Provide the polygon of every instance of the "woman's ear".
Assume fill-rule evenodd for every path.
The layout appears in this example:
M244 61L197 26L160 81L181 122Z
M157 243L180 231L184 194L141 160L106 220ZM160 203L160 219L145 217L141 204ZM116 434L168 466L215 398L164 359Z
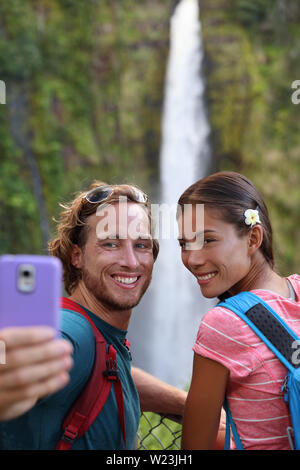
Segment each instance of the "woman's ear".
M82 251L80 247L74 243L71 255L71 261L72 265L78 269L81 269L82 267Z
M263 229L261 225L257 224L251 229L250 235L249 233L248 246L249 254L252 255L259 249L262 243L263 239Z

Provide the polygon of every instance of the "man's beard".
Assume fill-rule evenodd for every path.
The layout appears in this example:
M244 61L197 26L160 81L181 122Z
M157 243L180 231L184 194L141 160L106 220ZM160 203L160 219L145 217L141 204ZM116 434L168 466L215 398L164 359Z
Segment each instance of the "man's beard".
M90 273L87 269L83 268L82 271L82 279L85 286L90 293L103 305L110 309L122 311L130 310L138 304L146 291L151 281L151 275L149 278L143 285L139 295L135 300L124 300L118 299L118 295L114 295L110 293L106 286L97 278Z

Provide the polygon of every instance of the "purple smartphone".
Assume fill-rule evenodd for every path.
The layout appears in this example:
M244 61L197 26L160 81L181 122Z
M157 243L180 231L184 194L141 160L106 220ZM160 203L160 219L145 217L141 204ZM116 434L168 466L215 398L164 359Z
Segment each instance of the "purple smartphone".
M46 325L52 327L56 332L56 336L58 336L60 327L60 309L62 282L62 269L60 259L50 256L26 255L4 255L0 257L0 328L7 327L34 326Z

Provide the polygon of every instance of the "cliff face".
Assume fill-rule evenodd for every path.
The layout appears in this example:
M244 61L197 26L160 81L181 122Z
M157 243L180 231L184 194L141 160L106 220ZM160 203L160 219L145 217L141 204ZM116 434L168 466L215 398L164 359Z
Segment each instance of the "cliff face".
M89 184L93 178L111 182L128 181L141 185L147 189L153 179L157 179L157 165L160 142L160 123L166 62L168 50L169 20L174 1L99 0L83 2L75 0L12 0L0 4L0 50L1 58L0 79L5 81L7 92L6 105L1 107L0 122L0 252L40 252L46 245L51 232L52 217L58 214L58 203Z
M279 270L284 274L299 272L300 258L300 136L297 126L299 120L300 106L293 104L292 95L295 90L291 88L293 82L300 78L300 6L298 0L260 0L256 2L245 0L199 0L202 29L205 51L205 71L208 113L212 129L211 142L213 150L214 164L213 170L227 169L241 172L250 178L264 195L269 208L274 231L274 240Z
M161 118L166 62L169 44L169 19L177 0L144 0L138 3L131 0L98 0L83 2L72 0L13 0L0 3L0 80L6 81L6 104L0 106L0 252L40 252L45 248L52 229L52 216L57 217L59 210L58 203L96 178L110 182L131 181L149 190L157 179ZM274 235L280 270L285 273L299 270L300 253L299 246L299 212L300 136L298 130L300 106L292 103L292 83L300 77L300 6L297 0L199 0L205 55L205 73L209 118L212 130L213 170L228 169L243 172L253 180L266 197L274 227Z

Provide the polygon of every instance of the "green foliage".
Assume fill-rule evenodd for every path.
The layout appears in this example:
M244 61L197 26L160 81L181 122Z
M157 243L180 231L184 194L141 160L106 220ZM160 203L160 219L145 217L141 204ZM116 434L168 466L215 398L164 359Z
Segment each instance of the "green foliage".
M265 198L270 212L274 234L274 243L277 260L277 268L283 275L299 271L300 255L299 243L300 197L300 137L297 127L300 108L291 101L292 90L290 84L300 76L299 52L300 30L300 9L297 1L275 0L233 0L225 4L220 0L213 0L213 8L201 8L202 25L206 55L206 75L209 115L212 128L212 138L215 167L219 169L227 169L244 173L254 182Z
M21 0L12 0L9 2L0 2L0 45L1 67L1 78L5 80L9 80L21 78L29 78L34 73L38 72L42 64L42 59L38 44L38 36L35 24L32 20L32 8L30 2L25 2Z
M131 181L148 189L152 178L156 177L160 140L160 119L166 58L168 50L168 21L172 0L162 3L157 0L139 5L131 0L88 0L84 2L72 0L11 0L0 4L0 79L5 81L7 90L7 105L0 107L0 187L1 201L0 252L41 252L54 229L52 218L58 216L59 208L58 202L68 200L76 192L88 186L95 178L110 182ZM45 210L51 228L48 234L42 233L42 214ZM16 123L16 116L23 116L21 126ZM42 188L42 196L35 189L38 183ZM26 158L25 146L33 161ZM4 222L6 213L10 214L9 221Z
M148 191L157 179L160 138L160 123L168 42L169 13L174 2L120 0L27 0L12 0L0 3L0 79L5 81L7 90L7 104L0 107L0 252L42 252L47 237L41 228L41 213L45 210L50 226L48 238L54 229L52 217L58 217L58 202L67 200L95 179L111 182L126 181L141 185ZM300 6L298 0L209 0L200 0L200 7L206 55L207 96L212 133L213 152L217 168L227 168L245 172L265 195L271 212L279 264L283 272L297 271L299 266L299 153L300 145L298 127L299 107L291 103L291 83L300 77ZM35 174L25 153L24 144L37 165ZM38 182L42 188L41 201L34 188ZM21 126L16 124L16 116L24 116Z
M249 0L236 0L235 3L236 16L243 24L248 25L256 25L264 21L268 16L269 11L274 5L274 0L257 0L253 1Z

